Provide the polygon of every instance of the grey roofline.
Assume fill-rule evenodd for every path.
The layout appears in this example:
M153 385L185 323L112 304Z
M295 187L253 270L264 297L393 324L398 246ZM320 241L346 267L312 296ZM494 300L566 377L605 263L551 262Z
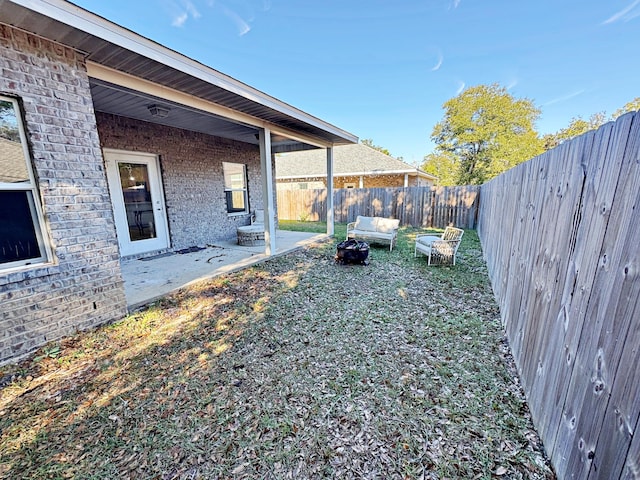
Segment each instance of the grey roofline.
M334 173L334 177L363 176L375 174L380 175L410 174L414 174L419 177L428 178L435 180L437 179L437 177L416 169L406 169L408 170L379 171L381 172L370 171L356 172ZM307 178L323 178L327 176L326 174L320 174L316 175L305 175L283 176L276 176L276 180L287 180Z
M322 130L344 141L338 143L357 143L358 137L243 83L186 56L114 23L102 17L64 0L6 0L10 2L41 14L45 16L147 58L151 59L185 74L216 86L238 96L279 112L296 120Z

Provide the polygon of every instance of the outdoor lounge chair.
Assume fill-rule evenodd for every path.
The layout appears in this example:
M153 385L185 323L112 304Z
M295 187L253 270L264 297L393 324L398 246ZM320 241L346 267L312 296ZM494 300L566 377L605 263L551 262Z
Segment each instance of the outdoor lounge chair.
M428 257L428 265L441 265L450 264L455 265L456 255L464 230L452 227L446 227L444 232L440 237L427 234L420 234L416 236L416 240L414 254L417 258L418 252L422 253Z
M378 242L389 243L390 252L392 250L397 237L400 220L380 217L370 217L358 215L355 222L351 222L347 224L347 229L346 240L353 239L361 239L369 241Z

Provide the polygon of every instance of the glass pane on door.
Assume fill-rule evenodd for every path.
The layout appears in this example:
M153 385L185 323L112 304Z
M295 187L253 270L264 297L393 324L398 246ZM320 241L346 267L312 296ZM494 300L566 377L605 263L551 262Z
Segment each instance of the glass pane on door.
M120 178L120 182L124 199L130 242L156 238L156 233L153 208L153 201L150 187L148 167L146 164L128 163L118 163Z

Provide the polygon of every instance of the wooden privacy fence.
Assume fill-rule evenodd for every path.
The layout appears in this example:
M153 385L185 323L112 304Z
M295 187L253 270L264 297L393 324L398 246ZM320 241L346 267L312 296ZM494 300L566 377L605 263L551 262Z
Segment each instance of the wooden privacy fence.
M640 478L640 435L636 435L640 413L640 239L640 113L624 115L616 121L566 143L511 170L482 186L478 229L496 297L500 305L503 322L536 425L559 478L598 479Z
M475 229L476 225L480 187L476 186L463 186L461 187L417 187L395 188L345 189L334 190L334 221L338 223L347 223L355 220L357 215L378 216L400 219L400 224L418 227L441 228L451 225L462 228ZM282 220L290 220L317 221L326 219L327 205L327 189L315 189L313 190L278 190L277 195L278 218Z

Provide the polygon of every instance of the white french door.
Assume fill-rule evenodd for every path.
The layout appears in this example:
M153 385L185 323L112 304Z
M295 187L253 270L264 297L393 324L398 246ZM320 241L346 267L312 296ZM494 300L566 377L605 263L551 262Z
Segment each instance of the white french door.
M144 253L169 247L167 224L159 165L157 156L152 154L104 149L104 154L108 181L114 212L114 216L119 245L122 256Z

